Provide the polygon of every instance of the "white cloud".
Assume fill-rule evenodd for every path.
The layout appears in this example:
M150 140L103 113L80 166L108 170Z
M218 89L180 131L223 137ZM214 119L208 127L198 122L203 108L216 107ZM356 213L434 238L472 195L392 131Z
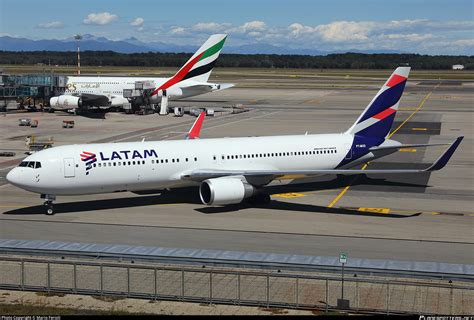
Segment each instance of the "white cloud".
M182 34L186 33L186 32L185 28L181 27L173 27L170 31L171 34Z
M417 30L418 32L426 30L431 31L435 30L446 31L471 31L474 27L474 21L438 21L423 19L415 19L413 20L397 20L391 21L387 23L379 23L379 27L384 29L395 30Z
M255 20L236 25L225 22L202 22L192 25L185 25L163 26L163 32L159 35L168 39L172 42L178 42L182 44L197 43L212 33L222 32L229 34L228 46L246 45L258 43L297 49L315 49L321 51L367 50L382 51L386 50L427 54L470 54L474 40L469 39L469 33L474 27L474 22L468 21L436 21L424 19L407 19L405 20L377 21L335 21L318 25L305 25L297 21L286 26L269 26L263 21Z
M112 14L108 12L103 12L101 13L92 13L87 16L83 21L84 24L103 25L109 24L110 23L118 19L118 15Z
M253 21L249 22L246 22L242 27L242 29L246 32L257 31L261 31L265 30L267 26L266 26L265 22L261 21Z
M329 24L316 26L314 29L325 41L332 42L341 42L345 41L352 42L357 42L364 41L368 40L370 34L375 27L375 22L364 22L342 21L337 21Z
M461 39L454 41L453 44L457 46L474 46L474 39Z
M129 25L134 26L141 27L143 25L144 21L144 19L140 17L138 17L129 23L131 24Z
M222 23L210 22L206 22L204 23L198 23L194 25L191 29L195 31L202 32L220 32L225 30L230 27L231 27L231 23Z
M53 22L49 22L41 23L38 25L38 27L46 29L57 29L62 28L64 27L64 23L60 21L51 21Z
M432 39L434 36L431 34L421 34L414 33L410 34L391 34L383 35L379 38L385 38L391 40L396 40L415 41L423 41L428 39Z
M254 37L258 37L262 36L262 32L256 31L252 31L248 33L249 36Z
M303 24L297 23L292 23L288 28L290 32L290 34L296 37L302 36L302 35L306 34L310 34L315 32L315 29L311 27L302 25Z

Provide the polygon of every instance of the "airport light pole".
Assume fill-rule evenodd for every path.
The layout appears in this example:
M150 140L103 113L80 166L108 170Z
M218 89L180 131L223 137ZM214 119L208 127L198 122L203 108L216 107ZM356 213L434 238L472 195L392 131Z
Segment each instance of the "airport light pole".
M80 41L82 38L82 36L78 34L77 33L74 37L74 38L77 42L77 65L78 69L77 70L77 74L80 75L80 44L79 46Z

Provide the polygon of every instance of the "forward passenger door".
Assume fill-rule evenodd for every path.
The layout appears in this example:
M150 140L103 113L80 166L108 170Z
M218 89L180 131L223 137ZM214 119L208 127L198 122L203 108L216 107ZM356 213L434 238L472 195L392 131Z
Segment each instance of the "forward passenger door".
M74 158L65 158L64 161L64 177L66 178L70 178L75 177L75 163Z

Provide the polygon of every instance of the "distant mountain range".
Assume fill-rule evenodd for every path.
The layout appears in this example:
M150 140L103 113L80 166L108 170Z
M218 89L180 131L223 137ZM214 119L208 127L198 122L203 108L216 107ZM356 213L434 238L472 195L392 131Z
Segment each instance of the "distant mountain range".
M118 41L111 40L104 37L98 37L89 34L85 34L80 42L81 51L91 50L94 51L113 51L121 53L165 52L180 52L191 53L196 51L198 46L187 46L171 44L160 42L143 42L133 37ZM386 50L361 50L333 51L331 52L314 49L294 49L286 47L275 46L270 44L262 44L258 43L238 46L224 46L223 53L248 54L288 54L311 55L324 55L334 53L352 52L373 54L376 53L402 53L402 52ZM25 38L18 38L6 36L0 37L0 50L7 51L77 51L76 42L73 37L61 40L52 39L50 40L33 40Z

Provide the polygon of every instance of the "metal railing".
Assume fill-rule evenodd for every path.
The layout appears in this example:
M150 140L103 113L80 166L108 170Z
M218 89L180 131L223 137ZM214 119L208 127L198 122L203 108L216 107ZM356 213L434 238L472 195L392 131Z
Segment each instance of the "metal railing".
M259 272L240 270L221 270L206 268L151 266L117 263L105 263L0 257L0 288L5 289L69 293L108 296L120 296L158 300L169 300L242 305L253 305L267 307L279 307L330 310L336 309L341 290L341 278L291 274L275 272ZM439 314L474 314L474 287L460 283L420 282L353 277L344 279L345 299L350 299L350 310L365 312Z

